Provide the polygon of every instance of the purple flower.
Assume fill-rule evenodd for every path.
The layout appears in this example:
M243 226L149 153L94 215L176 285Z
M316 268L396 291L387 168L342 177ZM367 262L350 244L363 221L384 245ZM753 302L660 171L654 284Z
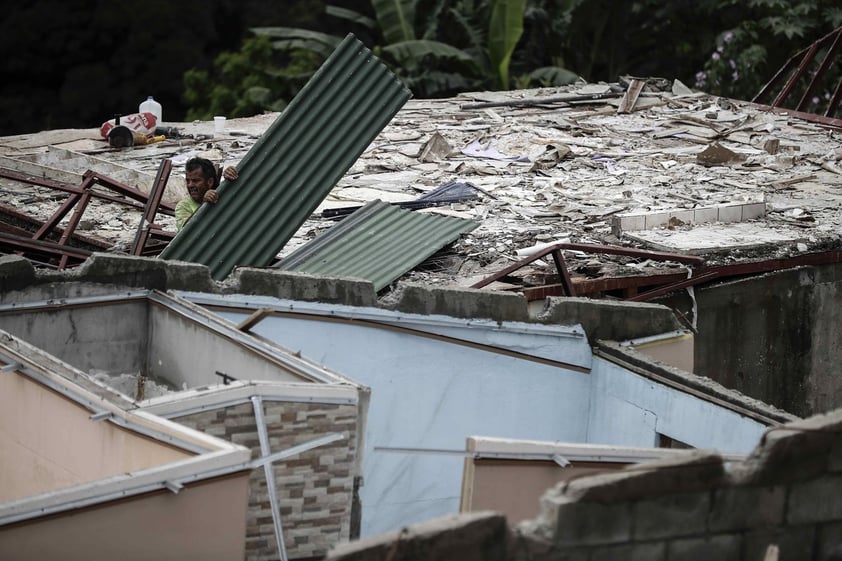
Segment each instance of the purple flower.
M739 77L739 73L736 69L732 74L732 80L737 81Z
M723 41L726 43L730 42L733 38L733 34L730 30L723 35Z
M818 105L820 101L820 98L817 96L813 96L813 97L811 100L811 101L814 105Z
M717 50L718 53L722 53L724 51L724 47L723 45L719 45L716 50Z
M731 59L729 60L729 64L732 69L736 69L737 65L735 60Z
M720 55L719 52L714 52L711 56L712 59L714 60L718 60L720 59Z

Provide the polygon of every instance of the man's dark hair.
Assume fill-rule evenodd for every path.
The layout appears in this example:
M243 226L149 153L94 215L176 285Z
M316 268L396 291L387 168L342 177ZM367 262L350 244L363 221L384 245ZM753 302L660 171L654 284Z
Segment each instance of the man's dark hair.
M201 168L204 179L213 178L215 183L211 187L215 189L219 183L219 179L216 166L210 161L204 158L198 157L193 157L186 162L185 169L188 172Z

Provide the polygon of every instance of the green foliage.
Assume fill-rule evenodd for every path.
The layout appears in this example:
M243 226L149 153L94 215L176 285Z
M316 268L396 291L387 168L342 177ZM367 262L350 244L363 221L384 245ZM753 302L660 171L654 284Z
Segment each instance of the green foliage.
M415 14L415 0L371 0L382 35L386 44L392 44L416 39L414 26Z
M842 9L836 3L790 0L753 0L749 3L753 11L749 14L741 14L741 18L731 27L717 35L713 48L702 70L696 74L695 86L711 93L741 99L753 99L778 71L786 60L800 51L798 62L810 43L819 39L842 23ZM834 65L826 75L826 79L812 95L807 111L818 111L823 99L828 99L840 75L839 65ZM805 92L806 80L800 80L789 98L797 103ZM826 53L826 48L817 53L805 76L810 77ZM773 85L776 94L784 87L782 82ZM723 2L709 8L718 9L733 2ZM768 103L773 100L768 96L757 101Z
M491 0L492 4L491 16L489 22L488 45L488 52L491 65L495 72L498 86L505 90L509 88L509 67L512 54L523 32L523 24L526 0Z
M230 117L250 116L265 111L281 111L303 85L321 62L313 52L305 49L296 50L292 57L283 61L279 59L268 34L263 34L248 38L238 52L223 52L215 59L212 74L204 70L192 69L185 73L183 98L189 108L186 116L187 120L199 119L207 120L216 115L226 115Z

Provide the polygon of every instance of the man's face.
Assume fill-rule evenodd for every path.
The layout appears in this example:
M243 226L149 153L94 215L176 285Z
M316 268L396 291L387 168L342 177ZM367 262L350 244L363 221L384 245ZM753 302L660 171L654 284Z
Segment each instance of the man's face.
M198 203L202 203L204 195L208 190L212 188L214 182L212 178L205 178L201 168L197 168L186 172L186 187L191 198Z

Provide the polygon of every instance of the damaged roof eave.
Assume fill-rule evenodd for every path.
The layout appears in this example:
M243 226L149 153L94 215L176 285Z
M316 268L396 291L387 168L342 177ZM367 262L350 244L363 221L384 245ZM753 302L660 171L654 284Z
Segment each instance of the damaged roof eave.
M175 493L189 484L251 470L251 451L244 447L215 438L219 442L218 450L177 462L131 473L124 474L0 504L0 527L10 524L93 506L100 506L113 501L118 501L156 491L167 489Z

